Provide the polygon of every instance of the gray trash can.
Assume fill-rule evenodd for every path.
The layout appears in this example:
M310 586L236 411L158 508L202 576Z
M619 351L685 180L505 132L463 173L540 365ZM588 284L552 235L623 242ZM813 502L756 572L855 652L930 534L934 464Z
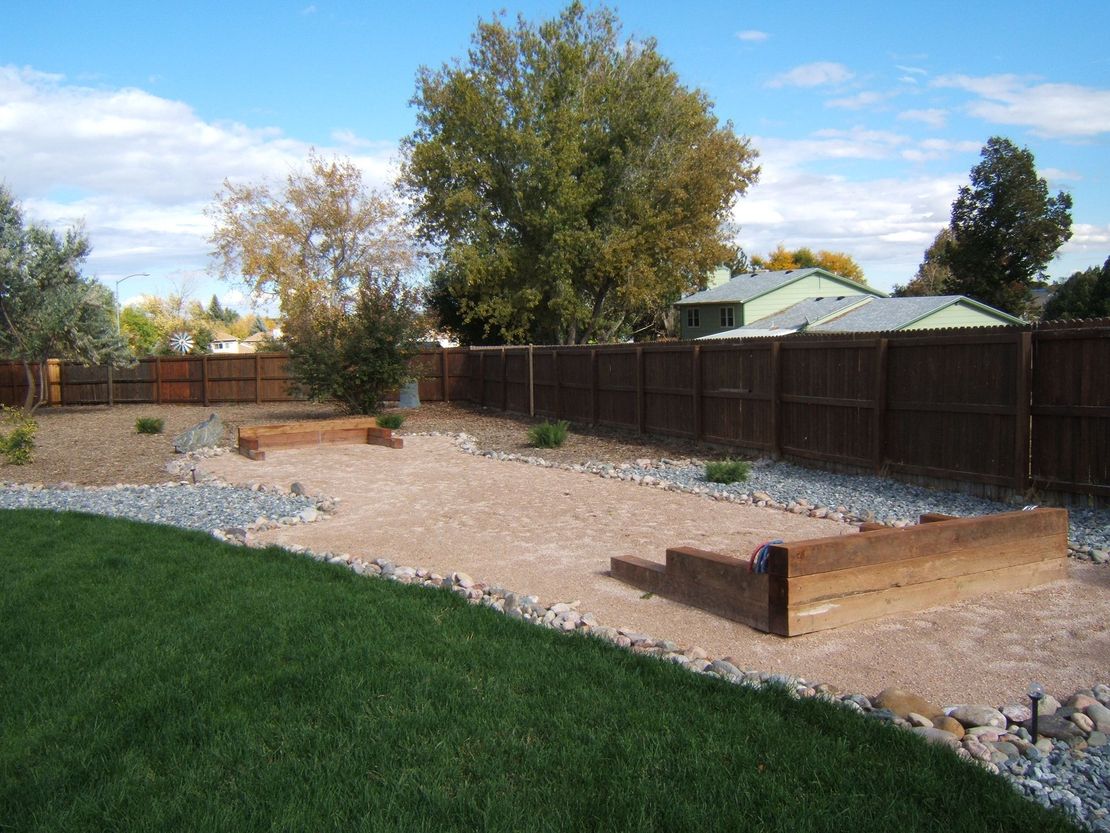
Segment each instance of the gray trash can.
M418 408L420 404L419 391L419 381L412 381L403 386L400 390L399 395L399 408L406 409Z

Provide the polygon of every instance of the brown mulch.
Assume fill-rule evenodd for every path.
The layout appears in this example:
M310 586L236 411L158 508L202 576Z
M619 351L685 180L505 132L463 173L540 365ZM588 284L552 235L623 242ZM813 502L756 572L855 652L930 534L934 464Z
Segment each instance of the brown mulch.
M0 482L93 485L160 483L172 479L164 465L175 456L172 438L216 412L227 426L223 444L234 446L238 425L325 418L339 415L334 407L315 403L293 402L268 404L174 405L131 405L43 408L34 415L39 425L33 462L18 467L0 459ZM464 432L476 438L481 448L539 456L562 463L597 461L623 462L644 458L703 456L714 454L709 448L678 439L640 438L624 431L573 425L565 445L557 449L535 449L529 444L528 428L542 421L463 404L426 403L414 411L408 411L404 430L415 432ZM138 417L157 417L166 421L161 435L141 435L134 428Z

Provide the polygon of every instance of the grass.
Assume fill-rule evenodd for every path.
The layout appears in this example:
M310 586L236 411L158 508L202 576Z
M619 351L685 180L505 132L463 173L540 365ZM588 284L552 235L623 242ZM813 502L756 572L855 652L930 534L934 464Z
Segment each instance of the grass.
M164 420L160 418L148 417L141 417L136 419L135 425L137 433L144 434L161 434L164 429Z
M394 430L401 428L405 420L405 415L397 413L385 413L376 417L376 423L379 427Z
M557 448L563 444L567 436L569 424L565 419L554 422L545 422L532 426L529 430L529 437L533 446L539 448Z
M707 481L718 483L732 483L745 481L750 473L750 466L746 461L725 460L721 461L712 461L705 464L705 477Z
M239 550L199 534L105 518L17 509L1 513L0 564L0 828L40 831L129 830L560 831L850 830L855 831L1073 831L1063 818L1021 798L1002 781L911 735L814 700L794 701L777 692L745 690L586 638L561 635L472 607L453 595L368 579L277 550Z

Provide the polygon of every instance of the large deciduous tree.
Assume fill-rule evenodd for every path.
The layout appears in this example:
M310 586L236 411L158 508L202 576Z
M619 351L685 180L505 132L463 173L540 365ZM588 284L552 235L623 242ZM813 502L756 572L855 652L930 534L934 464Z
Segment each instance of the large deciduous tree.
M6 188L0 185L0 355L22 363L27 384L24 408L32 412L45 402L48 394L46 374L47 360L55 358L79 362L121 364L129 360L126 343L117 335L113 294L103 285L82 275L79 267L90 251L89 241L80 228L71 228L61 235L42 225L25 223L21 209Z
M1046 180L1037 176L1033 154L1004 138L992 136L982 150L981 160L971 171L970 184L961 188L952 207L950 225L951 239L943 245L936 262L950 272L944 283L944 292L964 295L1016 315L1025 313L1030 302L1032 281L1045 278L1044 268L1064 242L1071 237L1071 196L1062 191L1050 197Z
M293 378L315 399L333 399L353 413L376 412L383 393L411 376L408 363L424 330L419 298L403 279L414 266L417 254L404 227L403 213L390 195L367 188L357 167L348 160L326 160L312 152L307 169L292 173L277 192L264 184L234 184L227 182L208 213L216 220L212 241L215 270L228 279L243 279L254 293L276 298L280 306L283 339L290 349Z
M895 285L893 293L894 297L908 297L937 296L946 294L949 283L952 279L952 274L945 261L946 248L952 243L953 237L951 229L946 227L939 232L930 246L925 252L923 261L919 266L914 278L905 285Z
M1110 317L1110 256L1101 267L1094 267L1074 273L1058 287L1044 308L1043 320L1097 318Z
M757 178L756 152L726 124L719 124L704 93L683 86L652 40L622 42L615 13L604 8L590 13L575 1L556 18L536 26L520 19L511 27L500 18L478 24L466 61L420 71L415 99L418 127L405 141L400 185L411 201L420 236L441 252L429 300L464 339L573 343L614 339L698 285L709 270L732 257L726 221L735 199Z

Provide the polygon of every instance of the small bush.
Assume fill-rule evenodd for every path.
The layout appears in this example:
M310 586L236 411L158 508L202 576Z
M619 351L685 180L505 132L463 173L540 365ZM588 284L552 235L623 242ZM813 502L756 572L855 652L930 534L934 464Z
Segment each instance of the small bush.
M744 461L725 460L706 463L705 472L706 481L717 483L732 483L745 481L750 473L750 465Z
M162 434L164 427L164 420L160 418L146 417L141 417L136 420L135 428L137 432L141 434Z
M554 423L546 422L532 427L529 431L529 435L532 445L539 448L555 448L561 446L564 442L568 433L569 423L563 419Z
M32 461L38 423L23 409L0 406L0 428L9 430L0 430L0 453L3 453L10 464L21 465Z
M377 425L382 428L395 430L400 428L403 424L405 420L405 415L397 413L388 413L377 416L376 421Z

